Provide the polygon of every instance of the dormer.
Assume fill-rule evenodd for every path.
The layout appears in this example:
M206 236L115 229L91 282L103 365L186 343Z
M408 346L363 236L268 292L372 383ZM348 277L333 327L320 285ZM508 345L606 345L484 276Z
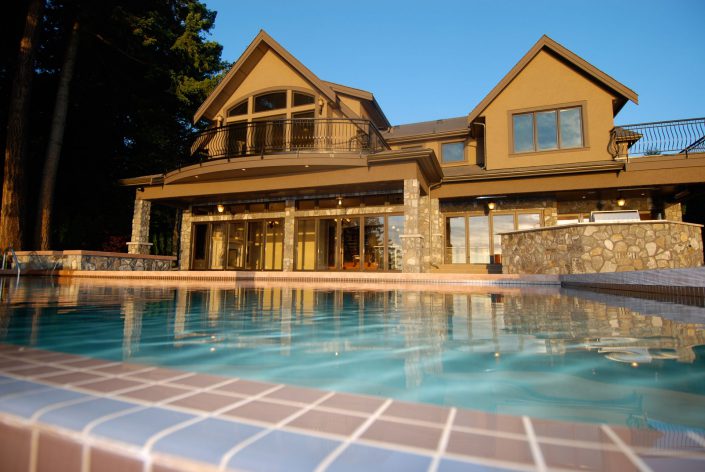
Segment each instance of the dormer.
M614 159L608 151L610 132L614 126L614 117L628 101L638 103L637 94L548 37L544 35L515 66L473 110L468 117L468 124L474 135L486 142L486 166L488 170L602 161Z

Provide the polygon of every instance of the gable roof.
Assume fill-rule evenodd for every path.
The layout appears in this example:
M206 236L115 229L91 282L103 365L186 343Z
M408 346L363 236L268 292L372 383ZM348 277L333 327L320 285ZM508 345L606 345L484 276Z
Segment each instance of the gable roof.
M546 49L565 61L602 85L616 93L620 99L614 109L615 115L629 99L638 105L638 95L632 90L619 82L547 36L543 35L537 42L474 109L468 114L468 123L472 123L516 77L542 50Z
M238 74L250 57L262 54L260 47L264 45L269 47L324 95L326 99L335 106L339 106L336 94L328 83L321 80L268 34L263 29L258 34L225 76L197 110L193 118L194 124L204 117L212 120L214 112L222 106L239 84L237 82Z

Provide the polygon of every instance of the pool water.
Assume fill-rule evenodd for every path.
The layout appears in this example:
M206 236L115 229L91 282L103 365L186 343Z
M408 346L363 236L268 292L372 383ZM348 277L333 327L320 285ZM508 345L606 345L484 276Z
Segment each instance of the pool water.
M640 427L705 429L705 308L553 288L434 287L432 291L302 288L287 286L255 287L214 282L185 285L143 284L118 281L55 280L26 278L18 283L3 281L0 303L0 341L118 361L153 364L243 378L271 381L503 413L585 422L602 422Z

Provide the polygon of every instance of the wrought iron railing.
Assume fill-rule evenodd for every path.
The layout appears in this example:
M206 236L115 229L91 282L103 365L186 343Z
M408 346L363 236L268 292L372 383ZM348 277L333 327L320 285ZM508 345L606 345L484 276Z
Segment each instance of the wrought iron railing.
M298 118L238 123L212 128L197 134L191 147L191 157L202 160L240 157L276 153L317 152L347 152L365 154L380 152L389 148L384 139L373 123L367 120L355 119L318 119Z
M609 151L615 158L623 158L642 157L658 155L685 155L705 152L705 118L667 121L628 125L616 126L611 132Z

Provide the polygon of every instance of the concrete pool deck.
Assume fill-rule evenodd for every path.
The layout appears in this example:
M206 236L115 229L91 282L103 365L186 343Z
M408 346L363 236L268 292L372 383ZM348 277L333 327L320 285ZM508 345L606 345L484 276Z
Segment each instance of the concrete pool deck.
M114 471L165 472L188 471L267 470L356 471L390 470L451 472L465 470L619 470L705 470L705 435L691 431L628 429L620 426L562 422L519 416L507 416L477 411L403 402L397 400L195 373L144 365L108 361L0 343L0 469L9 472L22 471L107 472Z

